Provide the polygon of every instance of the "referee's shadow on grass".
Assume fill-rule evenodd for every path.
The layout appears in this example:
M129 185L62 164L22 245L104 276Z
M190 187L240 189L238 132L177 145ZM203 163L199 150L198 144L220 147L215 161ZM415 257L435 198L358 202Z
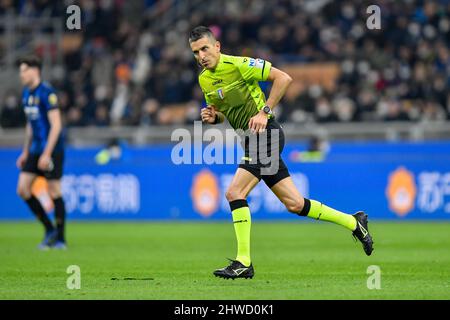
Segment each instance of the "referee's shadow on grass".
M110 279L113 280L125 280L129 281L129 280L133 281L136 280L141 281L150 280L154 280L154 278L136 278L132 277L118 278L114 277Z

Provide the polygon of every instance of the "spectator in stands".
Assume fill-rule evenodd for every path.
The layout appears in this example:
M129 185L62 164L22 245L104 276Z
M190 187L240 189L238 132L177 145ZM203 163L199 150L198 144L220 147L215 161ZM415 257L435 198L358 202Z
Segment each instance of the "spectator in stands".
M382 1L382 31L368 30L363 22L368 16L365 11L370 1L353 2L324 0L320 1L294 0L207 2L198 7L192 5L189 11L173 20L169 18L183 3L179 1L168 2L155 0L129 1L118 0L102 1L79 1L83 15L83 29L77 50L68 50L64 55L64 81L55 82L59 93L67 96L66 120L69 125L150 125L178 123L188 119L194 101L201 105L201 96L195 95L196 67L192 62L189 46L178 38L178 34L186 34L193 25L209 25L221 42L224 49L235 55L258 56L279 65L290 64L336 63L340 71L332 88L296 77L292 86L298 91L286 94L280 118L286 122L318 121L370 121L374 120L435 121L444 117L450 118L450 109L448 93L450 84L450 7L446 1ZM60 1L44 0L40 1L3 1L0 5L0 16L11 10L14 14L28 17L65 16L64 4Z

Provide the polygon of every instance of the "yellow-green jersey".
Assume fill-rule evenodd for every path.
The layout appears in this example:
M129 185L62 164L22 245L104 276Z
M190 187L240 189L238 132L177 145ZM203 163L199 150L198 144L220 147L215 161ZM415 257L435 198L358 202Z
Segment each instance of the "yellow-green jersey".
M214 70L204 69L199 76L199 83L204 95L207 104L215 106L218 111L224 114L231 126L235 129L247 130L250 118L254 116L264 107L266 100L263 92L258 83L260 81L266 81L269 75L271 67L271 63L265 60L221 54L218 64Z

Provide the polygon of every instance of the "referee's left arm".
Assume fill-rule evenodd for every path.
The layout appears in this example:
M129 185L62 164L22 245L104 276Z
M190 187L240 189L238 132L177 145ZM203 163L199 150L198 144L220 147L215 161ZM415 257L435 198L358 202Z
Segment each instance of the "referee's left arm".
M269 74L267 80L273 83L269 96L266 103L272 110L277 105L284 95L288 87L292 81L292 78L286 73L276 68L272 67Z

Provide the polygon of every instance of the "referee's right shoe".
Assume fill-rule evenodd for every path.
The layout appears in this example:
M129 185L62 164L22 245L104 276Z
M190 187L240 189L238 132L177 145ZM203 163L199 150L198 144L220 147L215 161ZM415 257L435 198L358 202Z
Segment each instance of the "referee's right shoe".
M253 278L254 274L254 270L252 264L248 267L247 267L237 260L227 259L230 260L230 265L226 267L219 269L215 270L213 273L216 277L220 277L225 279L246 278Z
M368 215L361 211L358 212L352 215L356 220L357 223L356 228L353 232L353 237L361 242L366 255L370 256L373 250L373 241L368 229Z

